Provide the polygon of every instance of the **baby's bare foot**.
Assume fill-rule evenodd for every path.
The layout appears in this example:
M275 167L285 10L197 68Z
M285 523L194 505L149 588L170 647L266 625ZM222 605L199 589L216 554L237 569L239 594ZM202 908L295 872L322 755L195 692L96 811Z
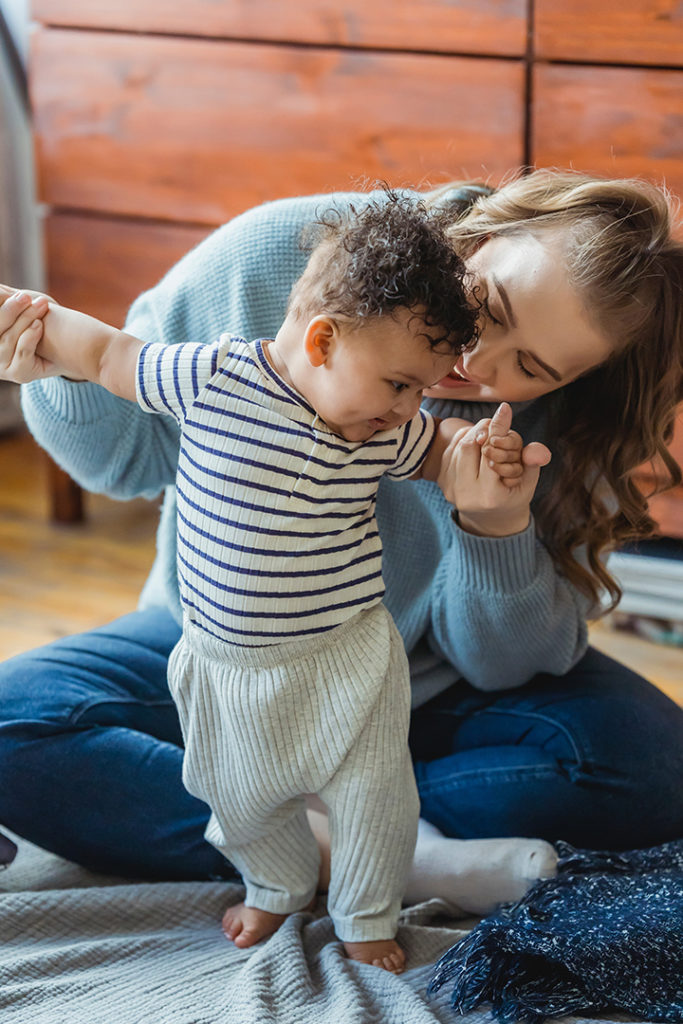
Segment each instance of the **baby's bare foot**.
M376 966L396 974L402 973L405 968L405 954L398 944L393 940L380 940L378 941L352 942L344 942L344 947L349 958L358 961Z
M222 920L222 929L227 938L231 939L235 945L241 948L248 948L273 934L285 920L287 915L271 913L257 908L246 906L243 902L227 908Z

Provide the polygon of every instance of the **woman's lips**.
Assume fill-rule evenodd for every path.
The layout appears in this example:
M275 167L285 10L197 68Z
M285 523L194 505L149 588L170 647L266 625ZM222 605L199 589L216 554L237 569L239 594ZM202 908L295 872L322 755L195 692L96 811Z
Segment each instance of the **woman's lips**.
M459 373L454 369L450 374L439 381L436 387L445 388L457 388L469 385L472 386L475 382L472 381Z

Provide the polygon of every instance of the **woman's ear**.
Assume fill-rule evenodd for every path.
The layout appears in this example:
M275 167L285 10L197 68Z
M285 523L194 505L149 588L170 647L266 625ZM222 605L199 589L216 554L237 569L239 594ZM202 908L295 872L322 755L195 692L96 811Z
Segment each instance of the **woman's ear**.
M312 366L317 367L326 364L329 358L336 334L336 325L334 320L324 314L311 319L304 332L304 349L307 357Z

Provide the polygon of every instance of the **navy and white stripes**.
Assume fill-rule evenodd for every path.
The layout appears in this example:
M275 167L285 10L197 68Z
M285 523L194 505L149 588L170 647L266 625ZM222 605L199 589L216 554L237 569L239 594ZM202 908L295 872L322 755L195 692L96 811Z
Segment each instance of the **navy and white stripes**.
M274 372L259 341L248 343L240 337L224 335L214 344L146 345L139 356L137 386L142 409L173 415L182 428L177 477L178 505L178 574L182 601L191 621L213 635L230 643L261 645L299 639L326 631L380 600L385 590L381 575L381 546L374 513L378 482L384 473L399 479L411 476L422 462L434 435L434 422L425 412L400 428L379 433L364 443L347 442L321 422L308 402Z

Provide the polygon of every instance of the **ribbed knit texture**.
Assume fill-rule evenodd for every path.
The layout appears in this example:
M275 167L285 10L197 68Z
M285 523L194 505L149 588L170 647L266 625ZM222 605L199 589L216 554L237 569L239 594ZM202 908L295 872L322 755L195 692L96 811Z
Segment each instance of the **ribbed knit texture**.
M409 423L377 433L364 443L346 441L321 421L315 409L270 367L262 340L250 343L235 335L223 335L215 344L145 345L139 354L136 393L143 409L172 416L182 426L177 481L178 578L186 619L229 644L257 645L287 643L331 629L381 600L384 590L381 572L381 546L374 513L379 479L386 473L397 480L411 477L423 462L435 432L434 419L421 410Z
M315 894L318 876L318 848L306 820L305 793L318 793L329 809L332 870L328 907L338 936L348 942L387 939L395 936L403 891L415 844L419 805L407 740L410 704L407 666L402 641L385 608L378 604L335 629L306 640L260 648L229 646L190 623L169 662L169 684L179 711L185 742L183 778L187 789L213 809L206 836L244 874L248 904L276 914L302 909Z
M525 533L498 540L468 536L451 522L450 509L435 483L399 483L381 481L377 512L382 541L386 604L394 617L415 668L414 705L435 694L462 675L482 690L518 686L540 671L564 674L586 650L585 621L587 601L557 572L544 546L534 539L533 523ZM284 200L259 207L226 224L177 264L162 281L133 304L126 327L147 342L211 341L228 329L252 338L273 336L282 322L290 288L305 266L307 255L298 247L302 228L334 201L347 202L353 197L336 195ZM148 417L138 408L91 386L59 380L37 382L24 388L24 409L28 424L41 444L85 487L123 498L142 494L151 497L168 490L158 534L158 557L141 599L144 605L166 605L181 622L176 573L174 480L178 454L178 426L168 417ZM524 438L554 444L546 422L556 399L551 394L516 412L514 424ZM463 402L431 402L425 406L438 415L448 414L472 419L492 413L492 406ZM556 464L542 472L541 489L560 467Z

